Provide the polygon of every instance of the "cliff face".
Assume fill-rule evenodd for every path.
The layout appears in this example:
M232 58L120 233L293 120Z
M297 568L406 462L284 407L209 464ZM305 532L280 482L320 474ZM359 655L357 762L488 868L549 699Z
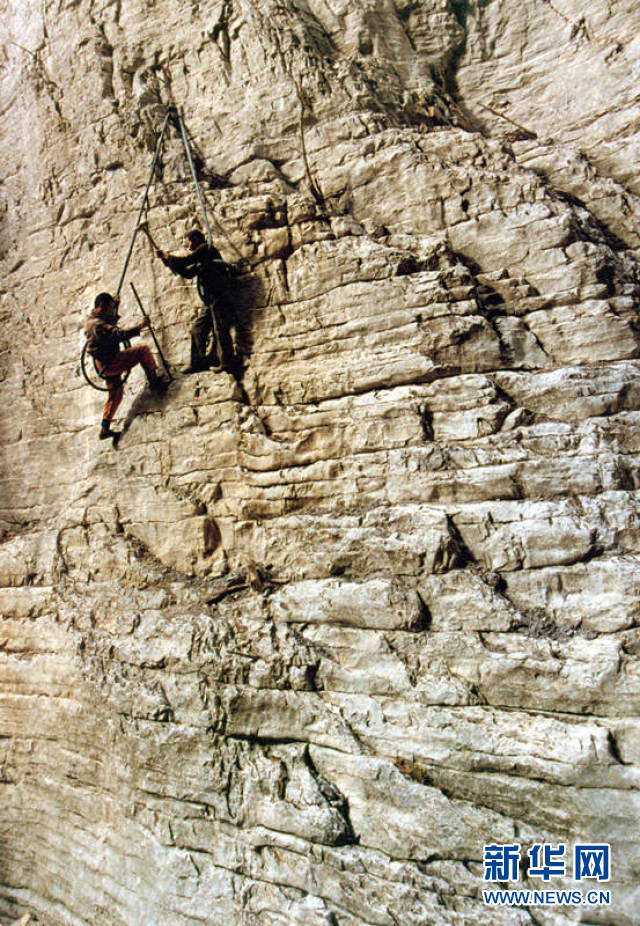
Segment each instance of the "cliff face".
M401 0L114 0L0 1L4 30L0 151L2 207L0 657L0 916L9 922L28 909L53 926L187 926L195 923L326 926L634 922L638 879L638 661L640 391L637 72L640 8L633 2ZM138 370L129 379L118 451L96 441L102 397L83 382L79 367L83 322L99 290L116 288L167 103L184 107L215 242L228 262L244 261L231 295L244 374L178 375L164 398L150 395ZM602 910L488 909L481 903L484 843L611 843L613 906ZM199 304L193 284L171 276L139 236L129 270L172 365L187 363L189 324ZM154 238L171 251L200 214L180 139L169 129L147 214ZM123 316L137 315L126 285Z

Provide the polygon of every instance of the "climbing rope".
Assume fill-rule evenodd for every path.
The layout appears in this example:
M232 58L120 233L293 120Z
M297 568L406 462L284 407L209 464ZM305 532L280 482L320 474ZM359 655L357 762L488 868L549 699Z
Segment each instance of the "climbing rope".
M148 314L145 310L134 284L131 281L130 285L141 312L148 322L148 328L159 356L164 366L170 381L173 380L173 377L157 339Z
M120 296L138 232L144 228L143 216L147 208L149 191L161 153L163 141L169 122L172 123L181 136L207 233L208 246L212 247L212 236L201 191L194 164L190 145L182 111L171 105L167 107L160 133L157 141L153 159L127 252L116 292L116 298ZM88 362L87 342L81 352L80 364L83 376L89 385L100 391L108 391L110 386L101 384L107 381L94 364ZM169 369L161 353L153 330L150 328L153 339L168 373ZM148 318L135 289L131 283L137 301L144 315ZM121 376L121 381L125 383L130 371ZM123 342L125 348L131 345L128 340ZM215 319L212 312L212 321L216 330Z
M207 243L210 248L212 245L212 236L200 187L194 165L189 142L183 118L182 110L180 110L177 117L184 146L195 187L207 234Z

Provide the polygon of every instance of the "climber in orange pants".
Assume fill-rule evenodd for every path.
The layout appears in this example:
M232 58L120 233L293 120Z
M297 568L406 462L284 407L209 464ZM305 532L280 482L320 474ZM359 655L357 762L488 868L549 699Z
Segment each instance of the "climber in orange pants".
M107 381L108 393L104 408L99 439L118 437L118 432L111 431L111 421L122 400L123 392L122 374L130 370L139 363L143 367L151 389L157 392L164 391L167 387L167 381L158 376L156 360L148 346L142 345L121 350L121 342L139 334L150 323L146 317L139 324L127 329L117 327L119 300L108 293L100 293L95 300L94 309L85 326L85 334L87 338L87 351L93 357L97 371Z

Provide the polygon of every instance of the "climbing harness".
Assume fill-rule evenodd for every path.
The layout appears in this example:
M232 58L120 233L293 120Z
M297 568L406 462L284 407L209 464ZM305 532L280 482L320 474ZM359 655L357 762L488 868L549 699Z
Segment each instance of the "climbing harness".
M156 146L149 174L116 292L116 298L118 298L123 285L137 235L144 225L142 218L147 205L150 187L155 173L167 127L170 122L180 134L182 140L206 229L208 246L212 248L212 236L200 187L195 168L182 110L170 104L167 108ZM83 375L88 384L98 391L108 391L109 385L103 385L106 379L93 364L88 363L87 342L81 352L80 364ZM149 323L149 329L156 347L168 374L172 378L167 364L161 352L154 332ZM218 339L218 329L213 311L209 306L214 333ZM131 284L135 297L144 316L148 318L133 284ZM121 376L121 381L125 383L130 371ZM126 339L123 343L125 347L130 346L130 342Z

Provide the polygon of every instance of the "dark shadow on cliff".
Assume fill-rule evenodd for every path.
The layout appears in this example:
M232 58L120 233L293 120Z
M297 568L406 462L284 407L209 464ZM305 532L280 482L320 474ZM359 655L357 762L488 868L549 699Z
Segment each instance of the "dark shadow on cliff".
M120 433L121 438L127 433L135 419L140 416L150 413L161 411L170 403L171 399L172 383L165 393L159 394L151 392L148 386L144 387L135 398L127 414ZM119 441L113 444L116 448Z
M241 380L253 350L252 309L256 306L264 305L266 292L264 280L255 273L240 273L227 283L219 295L218 300L225 318L228 320L229 327L235 330L236 364L236 379Z

